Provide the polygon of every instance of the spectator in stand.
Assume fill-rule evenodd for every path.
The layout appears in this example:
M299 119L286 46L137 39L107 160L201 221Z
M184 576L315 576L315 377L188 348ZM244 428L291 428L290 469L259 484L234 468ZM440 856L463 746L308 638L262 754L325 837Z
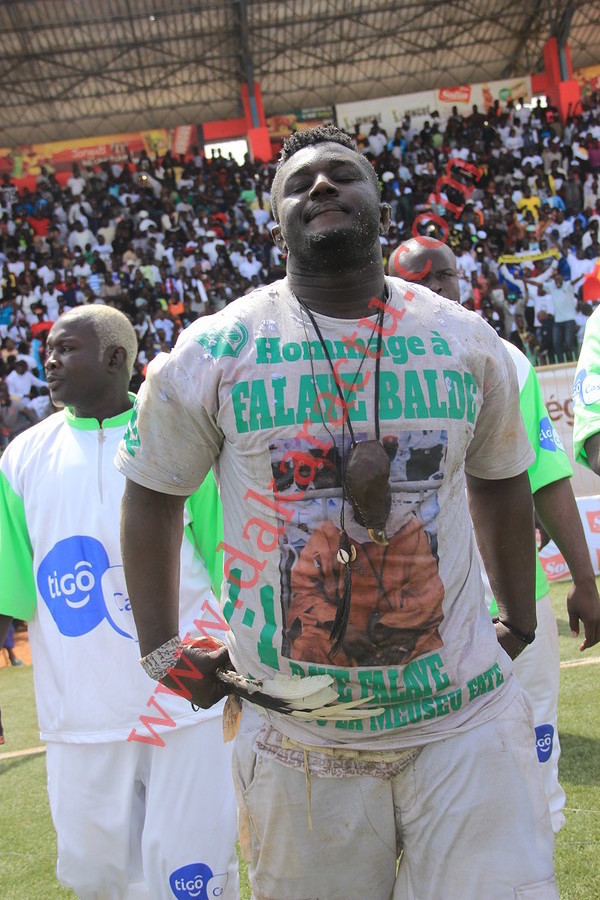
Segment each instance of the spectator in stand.
M38 388L32 386L27 405L35 414L37 421L41 421L56 411L50 398L49 390L47 386Z
M67 242L68 248L72 254L77 248L82 254L85 250L87 245L94 246L96 242L94 234L89 228L85 227L81 220L77 219L74 224L73 229L70 233Z
M540 196L532 195L531 190L528 184L524 182L522 198L517 201L517 209L526 212L530 212L536 221L539 217L539 212L541 208L541 201Z
M554 319L553 326L553 348L555 362L572 361L576 359L577 343L576 345L577 326L575 318L576 310L576 298L572 286L569 282L565 282L561 273L557 271L550 282L545 287L552 303Z
M8 372L14 365L18 357L18 351L15 339L7 336L2 339L0 350L0 360L6 372Z
M4 382L0 382L0 450L4 450L16 436L38 421L34 412L30 410L24 400L11 397L7 386Z
M494 307L490 300L484 300L479 307L483 319L493 328L500 337L502 336L504 328L502 320L500 316ZM477 305L475 305L476 312L478 308Z
M368 134L368 145L370 153L375 157L380 157L387 145L388 140L386 131L382 128L377 120L373 120L371 129Z
M72 174L67 183L67 186L70 192L73 197L80 197L82 194L86 186L86 180L81 174L78 163L74 163L72 167Z
M240 261L239 268L240 275L249 281L251 280L253 276L262 276L262 264L254 255L253 251L249 249L245 254L245 258Z
M565 205L567 216L577 216L583 211L583 188L580 181L579 166L572 165L569 179L565 181L561 187L560 194Z
M496 276L492 277L496 280L492 282L489 292L489 299L492 304L500 313L502 318L503 328L502 336L506 339L514 343L517 331L516 318L519 315L524 315L525 305L525 298L508 288L504 289L500 286L496 286L497 282Z
M583 285L583 280L585 275L593 271L595 264L595 260L586 256L586 249L582 238L581 243L577 244L575 248L575 253L570 254L568 259L571 277L570 282L576 294ZM596 222L596 228L598 227Z
M10 394L15 398L22 399L30 393L32 387L36 387L40 388L46 386L46 382L35 375L29 368L26 360L22 359L17 359L14 365L14 369L6 376L5 381L6 386Z

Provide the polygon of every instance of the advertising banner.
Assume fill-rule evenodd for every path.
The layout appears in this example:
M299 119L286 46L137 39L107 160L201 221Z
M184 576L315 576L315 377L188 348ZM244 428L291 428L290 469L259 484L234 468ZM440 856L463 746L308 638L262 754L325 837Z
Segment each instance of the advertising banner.
M581 90L581 99L583 100L595 91L600 91L600 65L595 65L573 71L573 77L580 84Z
M267 127L271 141L282 140L293 132L306 130L323 124L335 122L335 111L333 107L322 107L320 108L310 108L298 110L285 114L271 116L266 118Z
M577 497L577 504L593 566L596 575L600 575L600 494L587 497ZM539 553L541 563L549 582L564 580L570 578L569 568L554 541L550 541ZM600 485L600 480L595 475L598 488Z
M420 129L426 119L430 119L432 113L436 108L436 92L432 90L422 92L340 104L336 105L337 126L353 134L356 124L360 125L363 133L368 132L371 123L375 120L387 132L389 139L393 137L396 128L400 126L405 116L410 115L412 126Z
M439 89L436 93L436 107L442 119L446 120L451 113L453 105L457 107L458 113L464 116L469 115L472 111L472 106L477 104L479 112L485 114L497 99L503 108L511 98L515 103L521 98L526 101L530 100L532 96L531 79L529 75L517 78L494 81L480 84L466 85Z
M340 104L336 106L337 125L352 133L356 125L361 125L363 130L375 120L387 133L390 140L406 115L410 115L412 128L420 129L434 111L438 112L443 123L451 115L453 105L457 107L459 114L466 116L472 112L472 106L477 105L480 112L485 113L497 98L504 107L510 98L516 102L520 97L529 102L532 96L531 77L527 75L521 77L478 84L462 85L382 98Z
M10 149L0 149L0 175L6 173L14 180L35 179L41 172L42 166L57 175L71 171L73 163L96 165L105 162L124 162L130 157L135 160L143 149L151 156L164 155L169 149L178 154L186 154L197 142L197 130L195 126L181 126L173 129L158 129L60 142L28 145Z

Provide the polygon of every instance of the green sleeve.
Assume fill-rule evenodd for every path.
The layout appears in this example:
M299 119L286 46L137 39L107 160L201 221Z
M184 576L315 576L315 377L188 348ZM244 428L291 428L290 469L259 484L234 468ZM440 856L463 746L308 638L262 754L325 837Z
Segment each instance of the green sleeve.
M186 508L191 522L186 526L185 535L193 544L197 553L204 562L210 575L212 587L216 597L220 597L223 578L223 565L224 555L223 550L218 550L217 546L223 542L224 538L222 506L217 486L211 470L201 485L186 501Z
M522 415L530 442L537 457L528 470L532 493L549 484L573 475L572 467L557 432L554 428L544 404L541 390L535 370L532 367L520 392L520 404Z
M530 443L535 453L535 459L529 468L528 472L532 493L556 481L573 475L572 467L558 435L552 424L544 403L538 378L534 369L531 367L520 392L520 408ZM549 585L538 555L536 553L536 601L548 594ZM494 598L490 611L493 617L498 614L497 604Z
M580 464L589 467L584 445L588 438L600 430L600 306L589 319L586 326L584 339L577 366L573 391L574 424L573 428L574 458Z
M33 562L32 549L28 531L23 500L14 490L4 473L0 471L0 569L1 573L0 584L0 613L24 620L30 620L36 611L37 595L33 571Z

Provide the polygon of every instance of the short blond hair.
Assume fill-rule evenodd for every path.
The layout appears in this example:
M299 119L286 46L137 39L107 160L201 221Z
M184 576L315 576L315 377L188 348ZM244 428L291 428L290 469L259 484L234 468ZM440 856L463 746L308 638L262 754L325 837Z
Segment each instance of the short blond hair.
M98 339L100 359L108 347L122 347L126 353L126 359L129 375L131 377L138 352L138 345L137 336L132 324L124 313L110 306L99 304L89 304L76 307L64 313L59 319L87 323L92 327Z

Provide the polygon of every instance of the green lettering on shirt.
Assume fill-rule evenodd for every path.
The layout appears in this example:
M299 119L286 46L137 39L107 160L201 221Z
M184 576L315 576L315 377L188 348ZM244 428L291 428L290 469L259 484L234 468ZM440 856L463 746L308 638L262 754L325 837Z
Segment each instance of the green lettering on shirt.
M429 413L430 417L435 418L445 418L447 415L447 403L439 401L437 390L438 371L434 370L424 370L423 374L427 383L430 404Z
M443 376L448 392L448 414L450 419L463 419L465 415L466 404L463 380L458 372L451 370L443 370Z
M280 349L281 338L277 337L268 338L258 337L255 341L257 351L256 360L256 364L266 364L281 363L282 359Z
M245 417L247 414L247 402L249 398L249 383L245 381L236 383L232 390L232 400L236 425L236 429L238 433L244 433L248 431L249 427Z
M399 379L394 371L380 373L379 415L381 419L390 420L399 419L402 414L402 403L398 395L399 383Z
M469 373L464 373L464 382L467 406L467 421L471 423L475 422L476 410L476 404L475 399L477 392L477 385L473 375Z
M287 380L284 376L279 377L273 377L272 383L274 395L275 413L273 420L275 426L280 427L291 424L295 424L294 411L291 407L286 408L285 403L285 391Z
M273 427L273 420L270 413L269 404L264 381L260 380L254 380L251 384L251 390L249 408L249 426L252 431Z
M278 670L280 669L276 647L272 646L277 627L275 616L274 603L274 593L273 588L269 585L264 585L260 591L260 600L265 620L265 624L262 629L257 647L258 654L262 663Z
M405 418L428 418L428 412L422 388L419 379L419 373L413 370L407 370L405 373Z

